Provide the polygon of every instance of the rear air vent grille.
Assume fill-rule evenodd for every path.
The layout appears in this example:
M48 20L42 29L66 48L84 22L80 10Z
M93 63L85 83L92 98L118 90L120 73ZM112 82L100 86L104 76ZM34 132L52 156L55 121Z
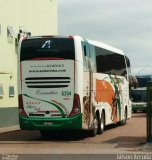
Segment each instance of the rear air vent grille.
M71 79L69 78L71 77L29 77L25 79L25 83L28 88L61 88L68 87Z

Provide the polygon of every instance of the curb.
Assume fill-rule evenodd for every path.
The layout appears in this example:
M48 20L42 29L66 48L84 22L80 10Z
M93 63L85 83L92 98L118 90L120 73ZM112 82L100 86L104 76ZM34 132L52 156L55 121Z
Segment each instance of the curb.
M0 133L3 133L13 131L20 130L20 128L17 124L16 126L12 126L0 128Z

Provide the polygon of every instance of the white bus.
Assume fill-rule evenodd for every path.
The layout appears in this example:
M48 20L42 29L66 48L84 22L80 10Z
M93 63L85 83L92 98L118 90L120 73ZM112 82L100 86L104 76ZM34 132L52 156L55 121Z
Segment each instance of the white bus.
M41 135L45 136L55 130L89 130L91 135L92 136L103 133L105 125L107 125L120 122L121 124L125 124L127 119L131 117L131 107L129 99L129 82L128 78L130 70L130 65L128 57L120 50L100 42L88 40L78 36L41 36L39 37L34 37L26 38L20 41L19 48L18 66L19 70L19 120L21 129L28 130L40 130Z

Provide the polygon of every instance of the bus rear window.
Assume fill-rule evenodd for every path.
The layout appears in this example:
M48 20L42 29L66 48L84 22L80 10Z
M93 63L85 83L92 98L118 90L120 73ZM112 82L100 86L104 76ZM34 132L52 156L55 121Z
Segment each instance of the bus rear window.
M74 39L66 38L53 38L47 37L49 38L45 38L29 39L23 40L21 47L21 50L20 61L29 60L37 58L57 58L66 59L70 59L74 60L75 58Z

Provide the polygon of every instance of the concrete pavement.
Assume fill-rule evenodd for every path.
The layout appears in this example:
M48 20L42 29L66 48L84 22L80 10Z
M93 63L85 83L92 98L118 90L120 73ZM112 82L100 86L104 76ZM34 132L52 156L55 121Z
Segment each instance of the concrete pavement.
M129 120L125 126L111 126L107 128L103 135L98 135L95 137L88 137L70 134L64 134L62 131L62 138L60 134L54 136L47 140L43 140L40 135L39 131L26 131L20 130L19 126L15 126L0 128L0 154L4 153L23 154L152 154L152 143L146 143L146 121L145 114L139 113L141 114L134 114L133 117Z
M0 133L8 132L13 131L20 130L20 128L17 124L16 126L12 126L0 128Z

